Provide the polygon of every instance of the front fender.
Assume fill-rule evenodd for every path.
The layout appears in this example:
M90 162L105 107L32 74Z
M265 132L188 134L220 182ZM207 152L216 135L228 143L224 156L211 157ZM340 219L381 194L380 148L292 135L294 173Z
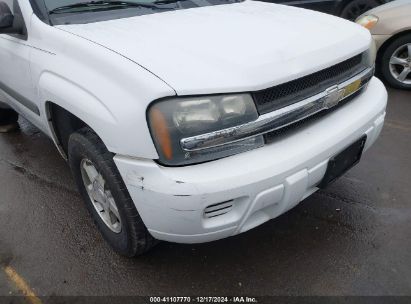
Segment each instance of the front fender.
M36 41L43 47L33 48L31 55L31 66L33 81L38 88L39 104L43 117L47 118L47 103L51 102L57 104L83 121L93 129L103 141L110 152L133 157L154 159L159 157L152 141L146 118L146 108L152 101L163 97L175 95L175 91L163 81L136 63L104 47L77 36L47 25L33 17L31 38L34 45Z

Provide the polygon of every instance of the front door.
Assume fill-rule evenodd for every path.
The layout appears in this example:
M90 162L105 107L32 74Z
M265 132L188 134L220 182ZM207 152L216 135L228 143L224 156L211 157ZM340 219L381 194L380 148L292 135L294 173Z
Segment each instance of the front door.
M7 34L0 34L0 98L7 100L3 100L19 112L35 123L40 121L40 112L36 102L36 98L37 94L32 82L30 67L30 58L31 48L27 42L28 35L26 30L23 35ZM14 14L14 22L23 22L26 26L31 20L25 20L24 15L21 11L18 0L5 0Z

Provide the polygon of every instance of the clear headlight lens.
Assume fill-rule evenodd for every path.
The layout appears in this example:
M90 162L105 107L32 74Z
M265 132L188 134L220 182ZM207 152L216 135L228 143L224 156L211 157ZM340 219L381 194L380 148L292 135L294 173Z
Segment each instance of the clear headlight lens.
M213 148L196 151L187 152L182 149L180 143L181 139L224 129L243 124L258 119L258 113L252 98L249 94L239 94L237 95L224 95L206 96L182 98L172 98L154 103L148 110L148 121L153 139L160 157L160 162L166 165L183 165L203 162L220 158L239 153L262 146L264 143L263 137L259 136L234 143Z
M356 23L370 30L377 24L379 19L376 16L372 15L365 15L356 20Z

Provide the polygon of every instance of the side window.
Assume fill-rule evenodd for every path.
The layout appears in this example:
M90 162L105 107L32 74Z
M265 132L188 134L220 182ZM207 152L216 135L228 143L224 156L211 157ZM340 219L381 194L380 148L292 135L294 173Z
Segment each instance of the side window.
M3 0L9 7L11 10L14 15L14 0Z
M14 16L13 24L13 28L14 28L18 29L19 33L17 34L9 34L9 35L17 38L26 40L27 38L27 30L21 10L19 4L17 0L1 0L3 1L8 5Z

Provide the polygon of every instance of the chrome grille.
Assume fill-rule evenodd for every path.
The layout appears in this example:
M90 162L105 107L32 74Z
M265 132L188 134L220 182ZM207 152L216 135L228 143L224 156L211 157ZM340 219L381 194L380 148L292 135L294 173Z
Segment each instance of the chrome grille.
M364 88L363 88L345 99L339 104L335 107L327 110L324 110L306 118L282 128L265 134L264 137L266 145L274 142L279 139L283 136L285 136L291 132L295 131L295 130L306 126L311 122L318 120L336 110L349 102L358 96L363 92ZM366 82L370 81L368 79Z
M277 110L315 95L325 90L331 86L341 82L352 77L365 69L366 69L363 58L365 52L328 68L301 78L273 87L252 93L258 111L260 115Z
M257 120L237 126L221 130L181 139L180 143L183 150L188 152L199 151L213 147L213 148L237 142L241 140L258 136L289 127L314 115L320 112L328 111L349 100L358 93L359 94L364 90L374 73L374 67L369 67L356 75L321 92L315 95L285 107L259 116Z

